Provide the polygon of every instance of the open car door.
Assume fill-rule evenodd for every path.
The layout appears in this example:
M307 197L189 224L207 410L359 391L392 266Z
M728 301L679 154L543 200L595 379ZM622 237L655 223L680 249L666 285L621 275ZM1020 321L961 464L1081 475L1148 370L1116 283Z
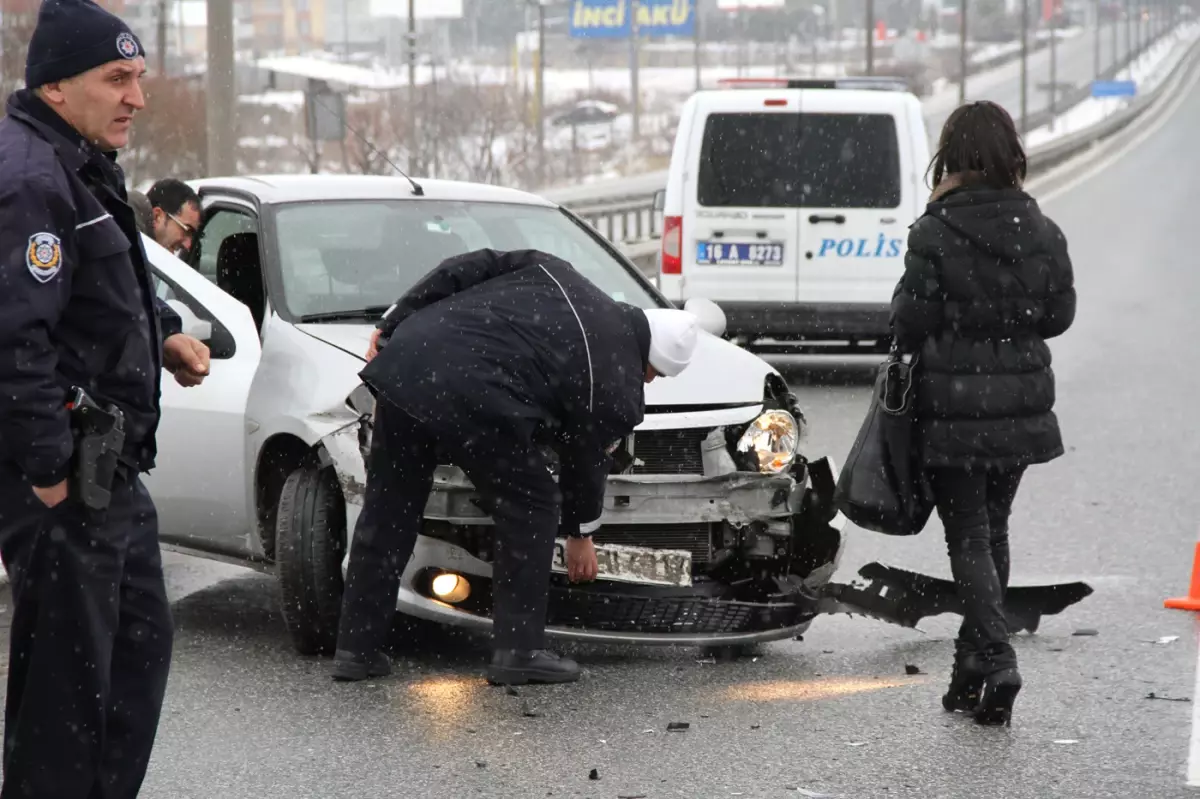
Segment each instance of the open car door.
M169 372L162 373L162 418L157 433L158 454L156 468L143 479L158 509L162 540L198 549L241 555L248 553L253 515L246 460L246 410L250 388L261 357L261 341L250 310L201 274L147 237L143 237L158 296L168 302L183 318L184 332L206 343L210 349L210 373L201 385L188 388L180 386Z

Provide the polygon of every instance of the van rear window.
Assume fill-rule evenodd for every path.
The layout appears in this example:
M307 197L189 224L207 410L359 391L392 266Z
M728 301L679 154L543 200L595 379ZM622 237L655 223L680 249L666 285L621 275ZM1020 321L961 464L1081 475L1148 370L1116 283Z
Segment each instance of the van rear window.
M706 207L896 208L900 205L901 191L897 132L893 115L872 113L714 113L707 118L698 173L698 203Z

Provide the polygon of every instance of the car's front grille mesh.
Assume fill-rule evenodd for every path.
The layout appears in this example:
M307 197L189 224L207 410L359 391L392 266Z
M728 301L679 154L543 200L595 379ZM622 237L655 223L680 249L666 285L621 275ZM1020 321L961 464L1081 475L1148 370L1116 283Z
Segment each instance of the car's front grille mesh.
M696 429L640 431L633 435L633 455L639 462L633 466L633 474L655 474L698 475L704 473L701 444L710 432L706 427Z

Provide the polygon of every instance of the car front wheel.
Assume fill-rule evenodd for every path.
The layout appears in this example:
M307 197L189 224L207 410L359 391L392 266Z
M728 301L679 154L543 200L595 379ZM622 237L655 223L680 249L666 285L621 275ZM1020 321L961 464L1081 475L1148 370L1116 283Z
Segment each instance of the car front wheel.
M331 654L335 650L343 587L341 564L344 556L346 516L343 497L332 468L306 465L293 472L286 481L280 496L276 534L277 550L277 570L282 594L283 616L296 650L304 655Z

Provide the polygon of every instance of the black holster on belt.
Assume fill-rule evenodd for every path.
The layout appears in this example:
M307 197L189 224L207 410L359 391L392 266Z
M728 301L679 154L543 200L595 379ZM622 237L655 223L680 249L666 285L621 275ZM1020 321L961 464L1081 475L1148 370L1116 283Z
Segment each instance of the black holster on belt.
M111 500L111 491L125 439L124 414L113 404L104 409L83 389L74 387L68 405L74 442L74 452L68 486L69 496L79 499L88 510L99 512L107 510Z

